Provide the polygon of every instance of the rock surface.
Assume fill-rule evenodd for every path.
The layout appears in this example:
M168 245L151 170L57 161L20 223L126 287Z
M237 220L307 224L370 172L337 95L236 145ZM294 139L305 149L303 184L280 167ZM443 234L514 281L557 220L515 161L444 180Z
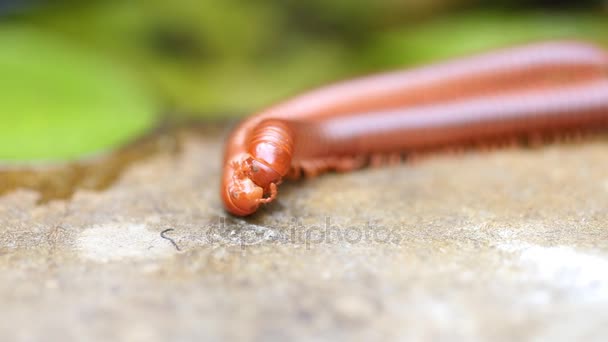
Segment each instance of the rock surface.
M106 190L77 190L71 198L38 203L39 192L25 189L10 191L0 197L0 296L1 300L0 341L57 340L123 340L127 341L243 339L252 340L385 340L390 339L509 340L532 339L561 340L605 340L608 332L608 142L604 139L573 145L555 145L534 150L514 149L495 152L433 157L412 165L327 175L312 180L281 185L279 200L249 219L232 218L223 212L218 194L222 132L182 133L179 153L161 152L133 163Z

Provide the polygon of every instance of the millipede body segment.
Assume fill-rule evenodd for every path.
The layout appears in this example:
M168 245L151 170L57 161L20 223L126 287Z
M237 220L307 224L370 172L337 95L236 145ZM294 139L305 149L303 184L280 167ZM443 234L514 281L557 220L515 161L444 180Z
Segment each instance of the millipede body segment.
M537 43L464 58L409 70L385 73L343 82L306 93L262 111L246 119L233 131L226 144L220 193L227 211L240 217L254 213L260 205L276 198L279 184L286 178L312 177L327 171L348 171L370 164L379 164L400 161L402 157L420 152L538 138L608 128L608 53L595 45L583 42L566 41Z

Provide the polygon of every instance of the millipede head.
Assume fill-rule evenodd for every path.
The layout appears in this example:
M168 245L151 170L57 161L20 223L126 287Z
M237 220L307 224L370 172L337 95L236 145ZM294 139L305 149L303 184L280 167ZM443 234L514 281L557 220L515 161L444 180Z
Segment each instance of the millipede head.
M230 163L230 176L225 181L223 185L223 199L227 210L236 215L243 216L251 214L256 211L260 204L264 202L264 189L256 184L251 178L251 165L247 159L242 159L239 161L234 161Z

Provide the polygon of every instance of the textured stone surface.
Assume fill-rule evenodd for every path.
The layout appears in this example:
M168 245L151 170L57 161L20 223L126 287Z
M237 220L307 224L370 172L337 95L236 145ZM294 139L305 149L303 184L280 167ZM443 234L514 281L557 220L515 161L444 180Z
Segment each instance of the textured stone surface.
M330 175L281 187L279 200L250 219L226 218L217 195L220 166L221 134L184 134L179 154L161 152L132 164L113 185L103 191L77 190L73 197L37 204L38 193L32 190L13 190L0 197L0 340L117 340L140 341L238 338L252 340L334 340L341 337L358 340L413 339L498 339L600 340L608 335L608 144L606 139L578 145L561 145L532 150L512 150L430 158L414 165ZM171 228L165 235L174 239L180 251L159 233Z

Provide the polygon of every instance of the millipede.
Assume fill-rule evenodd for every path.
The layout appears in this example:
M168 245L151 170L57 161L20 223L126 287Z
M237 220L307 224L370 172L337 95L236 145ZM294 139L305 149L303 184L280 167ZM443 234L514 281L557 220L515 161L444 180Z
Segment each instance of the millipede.
M608 125L608 52L592 43L577 41L548 41L507 48L406 70L395 71L344 81L308 92L273 106L243 120L230 135L226 144L220 193L227 211L240 217L255 213L262 204L271 202L277 197L279 184L285 179L316 176L327 171L349 171L369 165L381 165L398 162L421 153L430 151L537 141L543 139L606 129Z

